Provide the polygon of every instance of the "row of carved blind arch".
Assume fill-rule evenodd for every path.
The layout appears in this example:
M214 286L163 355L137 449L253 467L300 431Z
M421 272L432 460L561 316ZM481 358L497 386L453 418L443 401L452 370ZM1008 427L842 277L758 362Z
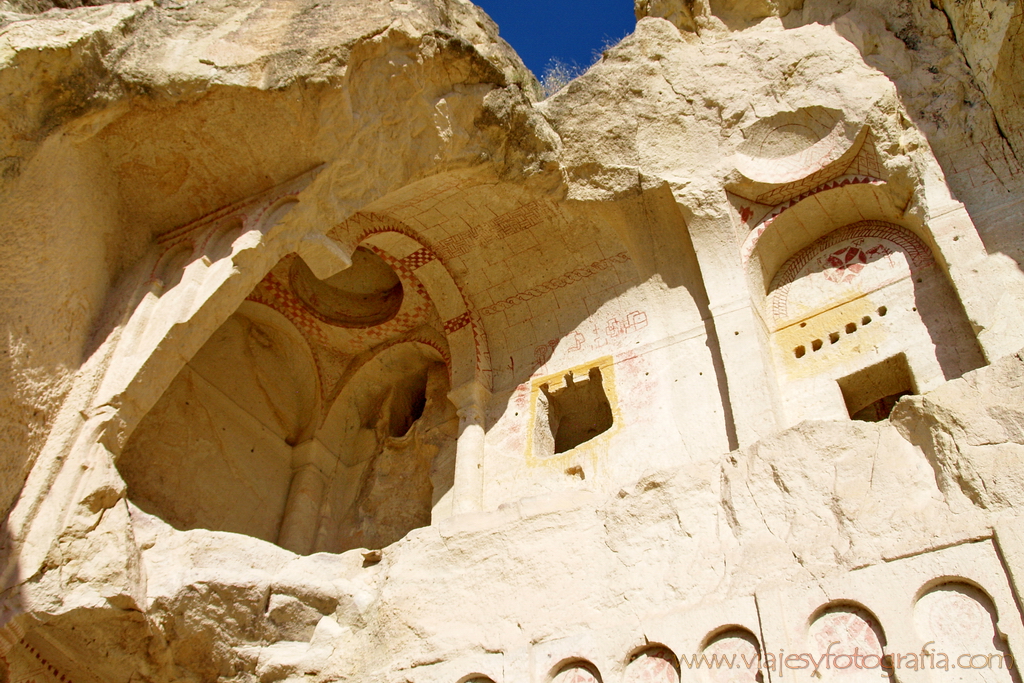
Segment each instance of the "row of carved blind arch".
M975 664L983 654L987 658L987 665L970 668L959 680L975 680L987 683L1020 683L1011 657L996 624L996 608L987 593L972 584L959 581L947 581L924 591L915 606L914 625L923 646L928 641L931 660L919 662L920 668L934 667L941 652L951 657L971 655ZM683 655L682 660L667 646L659 644L649 645L630 655L622 683L674 683L702 678L711 683L763 683L765 666L775 669L773 653L764 655L758 638L746 628L730 626L712 633L700 654ZM835 666L824 669L826 679L833 675L851 683L859 679L899 681L899 670L910 663L893 659L905 654L885 652L886 638L878 619L861 605L833 602L818 609L807 628L807 651L818 657L827 650ZM596 666L584 659L574 659L555 666L545 680L551 683L604 683ZM492 679L477 673L461 678L458 683L495 683ZM845 656L849 661L856 650L862 663L857 667L840 665ZM862 676L849 677L851 672Z

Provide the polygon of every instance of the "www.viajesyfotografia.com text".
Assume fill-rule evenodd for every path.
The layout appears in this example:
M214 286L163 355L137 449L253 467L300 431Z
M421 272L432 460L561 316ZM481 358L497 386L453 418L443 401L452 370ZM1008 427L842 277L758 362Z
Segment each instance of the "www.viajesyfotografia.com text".
M742 669L759 670L763 668L783 676L787 670L797 671L808 670L819 677L827 670L878 670L884 675L895 670L935 670L948 671L956 669L1010 669L1013 665L1011 655L1003 653L962 653L950 654L929 649L933 642L926 643L920 652L880 654L874 653L861 654L857 647L853 653L833 652L832 648L841 643L834 641L823 654L815 655L807 652L786 654L784 650L760 654L723 654L680 656L680 667L690 669Z

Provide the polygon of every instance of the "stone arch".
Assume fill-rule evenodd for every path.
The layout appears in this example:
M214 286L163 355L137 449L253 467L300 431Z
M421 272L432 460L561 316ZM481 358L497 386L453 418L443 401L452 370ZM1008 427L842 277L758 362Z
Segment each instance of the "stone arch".
M473 381L479 382L488 391L491 387L491 373L489 352L479 316L446 265L420 235L400 221L380 214L364 213L356 216L327 234L351 250L362 244L370 245L380 253L387 254L396 269L420 282L440 315L451 355L451 382L454 389Z
M245 228L250 229L256 229L265 233L268 229L281 222L284 217L298 205L299 201L296 192L289 192L278 196L263 206L260 211L250 214L245 221Z
M914 620L915 630L922 645L930 643L929 648L937 658L941 652L949 656L950 671L943 671L943 677L949 676L952 681L984 681L994 683L1010 683L1018 680L1004 635L1000 632L997 608L988 593L973 583L957 577L946 577L928 584L920 593L914 605Z
M265 193L233 204L157 237L160 253L145 285L159 297L144 296L129 315L96 401L119 403L118 416L99 429L99 438L109 444L125 443L113 453L116 465L128 484L130 497L146 486L132 462L139 454L138 443L146 438L146 422L160 422L176 390L218 392L188 364L202 363L219 335L243 320L271 330L279 346L288 348L280 359L295 366L273 373L278 380L296 384L281 391L267 392L257 386L221 394L226 407L211 414L211 420L235 420L235 424L220 425L226 434L245 422L246 439L209 438L212 450L223 450L228 460L246 458L245 451L259 462L230 470L219 478L225 489L246 490L245 502L235 514L217 505L217 495L183 495L179 506L166 497L143 505L180 528L206 528L234 531L274 542L289 487L292 446L308 438L322 397L316 360L301 329L279 312L246 299L258 282L293 247L296 237L292 232L275 230L282 213L273 209L295 204L297 191L306 186L315 174L308 173ZM188 467L168 474L186 489L191 485L182 479ZM237 243L242 234L259 230L259 239ZM230 367L230 363L207 362L209 368ZM245 405L247 400L265 400L262 406ZM190 421L190 430L202 425L201 421ZM281 400L297 402L294 406L281 406ZM247 472L261 481L246 481ZM243 372L231 380L246 379Z
M204 255L209 264L231 255L233 242L244 233L252 231L265 235L285 217L298 204L297 191L287 190L282 193L272 192L261 198L254 207L249 200L229 205L193 222L165 232L156 239L161 250L156 267L151 274L151 279L157 278L167 280L164 276L172 273L171 260L181 260L177 255L185 250L189 251L189 261ZM180 280L180 271L176 275Z
M185 268L194 258L196 249L194 243L189 240L183 240L170 246L159 256L150 276L150 281L159 281L161 294L173 288L181 281Z
M626 665L625 675L623 679L624 683L679 683L680 677L678 658L668 647L656 644L654 645L647 645L631 654Z
M343 440L344 418L341 412L350 408L354 404L344 402L343 397L350 396L354 392L386 393L388 380L393 374L397 379L410 368L400 365L396 367L382 367L397 358L400 364L413 348L424 361L444 363L446 354L439 342L426 336L410 336L381 346L364 356L353 360L351 367L340 382L342 386L338 394L333 397L326 418L316 432L316 438L331 440ZM358 410L372 411L378 399L360 395L352 397ZM366 381L371 378L371 386L367 388Z
M832 231L796 253L781 266L772 278L767 290L769 305L767 315L770 325L783 323L794 315L788 309L790 291L796 281L810 272L815 267L814 260L827 251L826 261L817 267L830 267L824 274L826 280L834 284L848 284L863 278L862 271L869 270L871 263L885 261L890 272L878 275L876 281L861 289L867 293L886 285L895 277L911 275L935 263L930 250L914 233L899 226L882 221L860 221ZM905 254L907 269L901 272L890 256L897 250ZM860 246L867 242L866 251Z
M749 629L735 625L728 625L717 629L707 636L702 645L702 655L707 657L720 656L731 657L740 664L740 668L720 668L703 671L701 675L710 683L760 683L762 676L760 669L761 649L759 640Z
M314 170L259 196L238 202L193 222L166 232L157 238L159 254L149 274L147 286L159 296L154 299L144 298L126 317L125 326L97 401L102 404L119 394L118 420L110 423L119 433L109 441L124 442L138 423L168 387L180 369L243 302L262 279L294 246L296 235L286 231L267 237L276 228L270 208L297 202L296 194L316 176ZM177 288L165 285L167 277L182 279L185 269L174 267L171 261L188 252L182 266L200 259L204 262L189 268L187 292L169 297L162 296ZM231 237L232 249L217 260L204 253L217 247L241 223L240 235ZM237 244L238 236L257 231L260 239ZM175 337L175 344L163 343L171 336Z
M447 397L450 388L447 367L439 342L424 335L394 341L354 361L323 422L310 443L311 457L296 460L297 471L310 464L316 469L318 495L312 497L306 517L290 520L284 525L311 530L304 546L291 548L299 552L340 552L356 547L380 548L399 539L413 529L430 524L433 513L452 486L454 474L455 441L458 426L454 408Z
M926 241L906 227L884 221L871 220L855 222L827 233L789 257L769 277L762 313L790 422L817 417L878 420L886 417L900 394L922 392L984 364L977 340L945 271L939 268Z
M260 304L244 302L185 365L131 435L115 464L128 485L128 496L140 507L180 529L202 528L240 533L271 541L276 539L291 480L292 447L310 437L320 393L315 362L302 334L280 313Z
M860 604L847 602L831 602L818 609L807 622L807 650L815 660L827 654L833 666L818 668L823 680L836 683L877 682L880 676L891 675L891 670L883 667L887 642L881 624L872 612ZM860 664L855 660L860 656Z
M231 255L234 241L244 233L245 227L243 218L236 215L233 215L221 221L212 229L207 234L200 248L213 262Z
M820 238L839 228L865 219L895 222L901 217L883 180L869 176L842 176L814 188L774 208L750 231L741 247L741 255L753 293L757 296L767 292L773 276L788 259ZM914 227L918 236L928 244L932 240L926 229Z
M158 241L167 252L188 251L189 262L201 260L188 270L188 285L170 300L178 304L175 314L167 316L167 305L149 306L154 329L144 329L140 347L165 335L167 318L189 323L178 327L200 346L209 336L198 322L205 312L217 313L232 305L225 299L237 296L268 304L252 294L262 279L254 276L271 271L292 251L305 261L308 254L317 260L325 248L340 251L329 238L304 233L285 224L281 230L276 227L298 202L293 189L285 188L251 202L229 206L192 224L169 232ZM489 378L487 355L478 321L447 269L419 242L413 241L406 253L396 254L395 236L402 237L408 230L398 226L401 235L392 227L364 232L356 242L387 258L391 266L402 271L406 279L423 284L430 303L438 302L444 330L436 335L428 327L411 332L379 349L383 354L392 345L411 341L428 348L443 368L446 379L442 399L455 380L470 385ZM314 461L325 470L316 477L329 480L336 471L314 435L303 433L285 440L292 448L290 478L283 517L277 504L265 506L282 522L276 537L277 543L302 553L318 548L337 550L348 543L315 531L344 511L311 506L313 498L331 499L328 483L306 477ZM438 460L444 465L431 471L424 513L411 523L399 522L400 533L362 534L360 544L383 546L411 529L428 522L439 501L452 486L454 463L454 434L449 449ZM153 396L139 402L138 415L140 420L165 392L158 382L139 385ZM307 342L321 341L306 318L296 319L287 306L280 310L303 335L314 334ZM143 361L166 372L169 365L157 358L161 344L156 344L154 352ZM251 534L270 541L276 540L268 522ZM320 402L325 412L337 395L328 397L326 384L320 388ZM242 233L259 231L260 240L237 241ZM238 260L259 262L257 269L239 268ZM135 426L130 419L122 424L129 435ZM233 271L246 272L246 277L225 278ZM260 244L259 251L244 248ZM322 360L314 353L314 366ZM184 357L192 356L185 347ZM460 352L452 354L452 345ZM217 527L216 522L203 525Z
M553 683L602 683L602 679L596 667L587 660L579 659L571 659L561 662L552 669L549 681Z

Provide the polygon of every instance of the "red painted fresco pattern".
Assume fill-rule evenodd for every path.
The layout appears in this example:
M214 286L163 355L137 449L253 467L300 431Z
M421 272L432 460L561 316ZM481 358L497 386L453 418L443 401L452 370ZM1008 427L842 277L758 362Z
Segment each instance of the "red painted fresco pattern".
M464 312L442 324L448 335L467 326L471 328L474 346L476 375L486 386L490 385L490 356L485 340L482 324L462 286L451 274L449 267L433 248L427 245L404 257L400 266L412 276L413 272L436 260L441 264L448 279L458 292ZM344 223L337 225L328 232L329 236L342 241L352 238L354 244L362 243L372 235L391 233L403 235L421 245L425 243L423 236L399 221L386 216L369 213L362 213L354 216ZM447 185L437 190L436 194L443 194L458 185ZM383 250L374 250L383 255ZM422 196L414 201L422 201Z
M873 134L868 132L860 148L852 161L831 164L825 168L813 170L813 167L804 169L810 174L800 180L785 184L763 193L756 198L756 202L768 206L778 206L817 188L822 187L830 181L841 176L867 176L875 178L883 178L883 170L877 154Z
M818 263L817 268L826 279L834 283L850 283L872 258L888 258L898 250L905 254L912 273L932 265L934 260L929 249L916 235L901 227L881 221L862 221L832 232L799 252L783 265L771 282L769 299L772 318L777 321L786 319L789 315L789 291L791 286L806 269ZM843 245L839 250L833 249L838 245Z
M612 256L575 269L555 278L548 280L482 309L480 313L484 316L492 315L498 313L574 283L582 281L602 271L612 267L616 264L629 262L630 258L626 252L621 252Z
M599 680L589 668L583 665L571 665L564 668L552 679L552 683L599 683Z
M23 638L16 645L24 648L27 658L27 666L25 658L20 658L23 670L18 678L11 677L11 683L72 683L73 679L67 675L41 655L41 653ZM3 659L3 663L10 669L7 659Z
M828 610L816 619L809 630L809 651L814 658L830 652L832 666L822 671L826 678L833 678L848 682L859 680L879 682L880 668L868 668L884 655L881 640L881 630L873 616L858 607L842 607ZM869 656L868 662L862 666L855 665L854 655L860 657Z
M644 651L633 658L627 667L624 683L679 683L680 679L675 657L667 648L657 648Z
M735 668L725 667L719 667L706 670L709 680L713 683L755 683L758 677L759 669L759 650L756 639L748 632L744 631L733 630L718 636L708 644L703 653L708 659L715 656L726 659L734 664Z
M605 350L615 338L635 333L646 328L649 322L646 311L635 310L630 312L623 316L614 316L605 320L604 323L596 323L590 329L576 330L565 338L570 341L566 349L570 353L576 354L583 351L598 351ZM537 367L544 365L551 357L561 340L557 339L551 339L545 344L537 345L534 350L534 361Z
M552 216L552 212L545 202L535 201L523 205L503 214L484 224L456 234L442 240L435 245L436 252L444 259L456 258L468 253L481 243L493 239L504 239L520 232L534 228Z
M747 237L741 249L741 256L744 263L748 262L753 253L759 240L775 220L786 211L806 199L816 194L823 192L853 185L881 185L885 182L876 177L847 175L831 180L797 196L773 208L750 233Z

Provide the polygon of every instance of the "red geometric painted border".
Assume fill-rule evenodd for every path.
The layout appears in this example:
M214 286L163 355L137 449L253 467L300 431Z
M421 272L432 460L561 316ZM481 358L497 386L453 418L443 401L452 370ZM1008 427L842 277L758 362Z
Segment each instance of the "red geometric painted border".
M411 271L426 265L437 258L430 249L424 247L401 259L402 264Z
M401 234L424 246L402 259L415 269L419 268L436 259L444 268L448 277L459 293L463 304L464 313L451 320L445 322L445 327L458 326L454 329L460 329L466 325L457 326L468 316L468 324L472 330L475 355L475 369L478 375L487 375L491 372L489 352L486 345L480 316L474 310L462 287L452 275L448 266L435 250L430 247L424 237L399 221L386 216L364 212L353 217L363 228L353 242L360 245L369 237L376 234L395 233ZM351 238L343 232L343 224L339 224L331 229L327 234L345 241ZM489 385L490 377L485 382Z
M611 267L617 263L624 263L631 260L626 252L621 252L612 256L575 269L560 276L544 282L480 310L482 315L492 315L555 290L583 280Z
M840 177L818 186L813 189L803 193L774 208L751 233L746 239L741 249L741 254L743 263L747 262L752 254L758 241L769 226L783 213L805 199L821 192L853 185L865 184L874 185L881 185L886 184L880 179L869 176L850 176Z
M465 255L475 247L476 243L490 239L503 239L537 226L548 218L552 212L543 201L538 200L522 205L483 224L453 235L438 242L435 246L436 253L445 258L453 258Z
M818 193L851 185L864 184L885 184L881 179L868 176L843 176L822 184L795 197L779 205L762 221L766 227L785 211L807 198Z
M320 326L321 319L310 309L305 306L295 295L290 285L281 280L271 271L246 299L269 306L283 315L311 342L327 345L328 341L326 336Z
M471 316L469 311L466 311L458 316L447 321L443 325L445 334L451 334L463 328L471 323Z
M930 250L916 235L905 228L883 221L870 220L855 223L836 230L821 238L803 249L787 261L773 279L768 291L772 299L772 314L775 321L783 318L788 310L788 294L795 277L810 261L823 251L842 242L856 238L873 237L885 240L896 244L908 255L912 273L933 264L934 260Z
M38 662L56 679L62 683L71 683L72 679L62 673L29 644L22 638L19 642L29 653L33 655ZM34 683L34 679L28 679L31 681Z

